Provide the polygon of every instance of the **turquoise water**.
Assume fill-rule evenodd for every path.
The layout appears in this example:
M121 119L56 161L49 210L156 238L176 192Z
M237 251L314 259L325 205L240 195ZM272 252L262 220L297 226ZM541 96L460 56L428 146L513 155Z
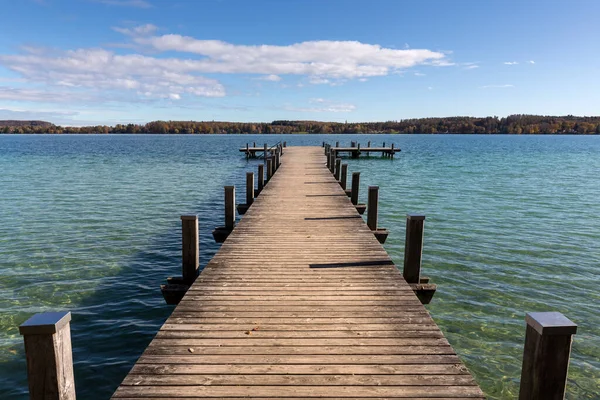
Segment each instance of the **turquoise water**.
M246 161L236 149L249 141L276 143L283 138L290 146L352 140L394 143L404 150L393 160L376 157L348 160L350 172L361 170L361 198L365 201L367 185L380 185L380 225L392 231L385 247L399 266L403 261L405 213L418 211L427 214L424 249L423 270L439 287L429 310L490 399L513 399L518 392L524 329L524 316L527 311L561 311L580 326L573 345L567 399L600 399L600 296L597 290L600 279L600 181L600 137L562 136L460 136L381 135L211 136L5 136L0 136L0 370L1 398L27 399L26 367L18 325L38 311L71 310L76 389L81 399L108 399L170 312L160 295L159 284L180 270L180 214L196 213L200 216L201 264L205 264L218 248L209 232L222 221L222 186L235 183L242 199L245 171L256 171L257 160Z

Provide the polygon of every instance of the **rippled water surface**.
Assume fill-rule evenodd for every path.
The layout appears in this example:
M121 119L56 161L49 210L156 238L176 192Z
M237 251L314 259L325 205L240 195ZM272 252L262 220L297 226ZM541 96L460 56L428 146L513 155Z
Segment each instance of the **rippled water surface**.
M195 136L0 136L0 391L2 398L27 399L26 365L18 325L38 311L71 310L76 389L81 399L106 399L110 396L171 311L160 295L159 284L180 270L180 214L197 213L200 218L201 262L204 266L217 249L209 232L222 221L223 185L237 184L239 199L243 194L245 171L256 171L257 160L246 161L237 149L249 141L274 143L283 139L290 145L319 145L323 140L380 144L385 141L403 149L394 160L375 157L348 160L350 172L361 171L361 197L365 200L367 185L380 185L380 225L392 231L385 246L398 265L403 263L405 213L418 211L427 214L423 263L423 272L439 285L429 311L490 399L512 399L517 395L524 335L524 316L527 311L561 311L580 326L573 345L567 399L599 399L600 375L600 177L600 137L562 136L445 136L395 135Z

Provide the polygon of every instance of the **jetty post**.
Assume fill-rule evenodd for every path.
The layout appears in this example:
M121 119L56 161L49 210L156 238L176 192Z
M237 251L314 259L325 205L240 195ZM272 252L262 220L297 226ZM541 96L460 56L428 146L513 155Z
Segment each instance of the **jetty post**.
M367 207L365 204L359 204L358 201L359 197L360 179L360 172L353 172L352 177L351 190L350 194L351 202L355 207L357 211L360 215L363 215Z
M272 160L269 156L266 161L267 169L267 175L266 179L267 183L269 182L272 176Z
M327 168L330 169L331 167L331 162L330 151L326 148L325 152L326 156Z
M519 396L520 400L539 399L564 400L572 341L572 336L577 332L577 325L558 312L534 312L526 314L526 331Z
M18 327L24 339L30 400L76 400L76 395L73 368L72 350L70 328L71 312L47 312L34 315Z
M264 164L259 164L258 167L258 180L257 187L256 196L258 196L264 187L264 182L265 177L264 170Z
M230 231L234 229L235 223L235 186L225 186L224 190L225 192L225 228Z
M266 163L268 152L268 150L267 143L264 143L264 159Z
M367 221L368 226L374 234L377 239L382 245L386 240L389 233L386 229L378 228L378 198L379 186L369 186L368 191Z
M371 146L371 141L368 141L368 143L367 147L370 148ZM368 150L366 153L367 158L368 157L370 156L370 152Z
M242 215L245 214L252 204L254 200L254 172L246 172L246 204L237 204L237 209L238 213Z
M367 224L371 231L377 231L378 209L378 196L379 186L369 186L368 191L368 203L367 220Z
M182 271L183 283L186 285L190 285L194 282L198 275L199 267L199 240L198 217L197 215L181 215L182 227Z
M425 215L419 214L407 214L406 219L406 229L404 258L403 277L423 304L429 304L431 301L437 289L437 285L429 283L429 277L421 277L422 256L424 232L424 227Z
M235 186L224 186L225 208L225 225L215 228L212 233L214 240L218 243L223 243L229 235L233 230L235 226L235 213L236 209L235 204Z
M279 148L278 148L275 153L275 170L277 170L279 168L280 164L280 152Z
M339 182L340 181L341 167L341 158L336 158L335 163L335 170L334 174L335 180Z
M346 190L347 182L347 176L348 164L342 164L341 169L340 184L342 188L342 189Z

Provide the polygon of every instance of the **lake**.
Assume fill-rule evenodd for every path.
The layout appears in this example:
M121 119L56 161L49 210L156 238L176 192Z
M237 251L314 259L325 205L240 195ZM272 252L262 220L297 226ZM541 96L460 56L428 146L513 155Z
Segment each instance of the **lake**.
M288 145L319 145L323 142L393 143L402 150L393 160L374 157L347 160L350 172L361 171L361 201L366 202L367 185L380 185L380 224L392 232L384 246L396 263L402 266L406 212L426 213L423 271L439 288L428 310L490 399L512 399L517 397L525 328L525 311L560 311L579 325L572 352L567 393L568 399L600 399L600 186L600 137L566 136L404 135L156 135L22 136L0 135L0 391L3 399L28 399L25 357L18 325L36 312L70 310L77 395L82 399L108 399L172 310L163 300L158 286L169 276L180 274L180 214L199 214L201 265L205 265L218 249L210 233L223 219L223 185L236 184L238 200L243 198L246 171L255 171L259 160L246 160L237 149L254 140L259 145L286 140Z

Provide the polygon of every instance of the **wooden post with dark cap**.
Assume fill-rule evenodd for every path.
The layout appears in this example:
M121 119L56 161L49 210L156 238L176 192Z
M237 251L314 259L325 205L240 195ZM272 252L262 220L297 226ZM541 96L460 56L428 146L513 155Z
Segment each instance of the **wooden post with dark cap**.
M331 161L330 153L327 148L325 151L326 159L327 168L330 169L330 165Z
M225 228L230 231L234 229L235 223L235 186L224 186L225 202Z
M259 164L258 167L258 177L257 190L256 195L259 195L262 190L264 187L264 177L265 179L264 170L264 164Z
M368 191L367 219L367 224L371 231L377 231L378 207L378 194L379 186L369 186Z
M344 189L345 191L347 184L347 176L348 164L342 164L341 169L340 184L343 190Z
M72 350L70 328L71 312L48 312L36 314L19 326L19 333L24 336L25 353L27 361L27 370L29 389L29 399L34 400L75 400L76 396L73 369Z
M272 176L272 160L271 158L267 158L266 162L267 166L267 183L269 182Z
M429 283L429 278L425 277L421 277L422 253L423 248L424 226L425 215L417 214L407 214L406 221L406 231L404 257L403 277L423 304L429 304L437 289L437 285Z
M533 312L526 315L526 331L519 396L519 400L564 400L567 379L572 337L577 332L577 325L558 312Z
M199 245L198 222L198 215L181 215L182 227L182 271L183 283L190 286L195 280L198 275L199 263Z
M335 161L335 171L334 176L337 182L338 181L340 180L341 168L341 158L337 158Z
M252 172L247 172L246 175L246 203L249 207L253 202L254 198L254 173Z
M351 191L351 201L354 206L358 205L359 194L360 180L360 172L353 172L352 176Z
M425 215L415 214L408 214L406 218L406 232L404 258L404 263L403 276L407 283L420 283L420 274L422 257L424 226Z

